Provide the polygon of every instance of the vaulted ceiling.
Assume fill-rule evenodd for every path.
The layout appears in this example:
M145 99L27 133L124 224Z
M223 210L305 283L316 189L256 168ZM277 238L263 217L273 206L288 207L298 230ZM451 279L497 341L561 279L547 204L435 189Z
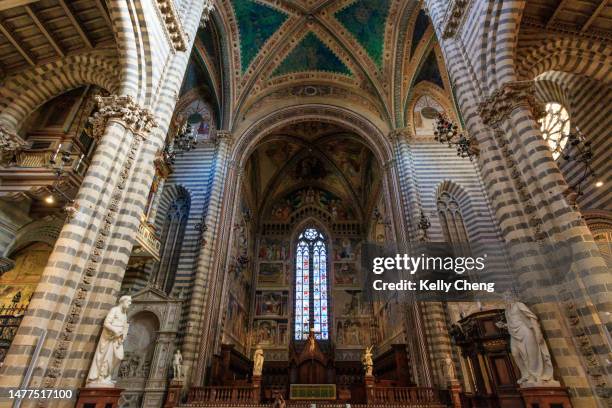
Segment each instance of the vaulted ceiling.
M360 219L371 211L376 192L380 185L380 175L379 166L372 153L359 137L335 125L318 122L304 122L299 124L287 126L269 135L252 154L247 165L248 194L252 205L261 218L270 218L275 203L284 204L288 198L303 190L314 189L322 192L340 203L350 212L353 219Z
M66 56L88 51L95 48L116 45L109 16L104 0L2 0L0 4L0 77L14 72L38 65L55 61Z
M401 124L404 120L403 109L411 88L416 82L426 80L442 88L448 85L429 19L417 0L220 0L217 4L218 21L201 31L197 44L208 72L216 75L217 93L225 93L224 98L236 120L273 99L321 94L343 95L373 112L384 121ZM214 49L215 35L225 39L218 42L227 57L226 66L214 66L214 60L219 61L219 50ZM227 90L223 91L223 80L228 81ZM313 85L307 90L303 85Z

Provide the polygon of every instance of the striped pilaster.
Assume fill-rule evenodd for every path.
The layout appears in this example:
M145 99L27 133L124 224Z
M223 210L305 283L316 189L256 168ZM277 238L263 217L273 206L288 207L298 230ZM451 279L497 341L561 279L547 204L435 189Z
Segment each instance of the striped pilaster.
M538 313L556 365L556 374L570 389L574 406L591 406L596 403L593 396L603 396L610 383L608 375L603 368L609 344L603 331L609 322L610 276L587 228L563 197L567 187L539 130L534 113L538 111L535 99L517 79L515 53L516 37L525 1L500 0L492 2L468 1L453 13L448 12L453 3L437 0L426 0L427 8L436 28L448 69L454 85L458 103L470 134L480 145L479 169L504 238L511 246L512 269L531 307ZM564 284L552 281L547 268L554 253L547 252L543 257L533 248L552 243L565 243L573 256L573 263ZM570 310L580 310L577 319L552 310L564 304Z
M38 368L27 385L30 388L64 388L75 389L82 386L90 364L100 330L100 325L107 311L114 305L132 247L132 236L136 230L138 218L127 224L117 222L129 212L129 193L127 187L133 175L135 162L142 157L141 144L155 122L148 111L139 107L130 97L112 97L100 99L100 110L95 119L97 132L102 132L97 150L76 198L77 213L67 221L61 232L24 319L13 342L2 370L2 388L18 388L29 365L34 363ZM38 362L30 361L34 348L41 336L45 338Z
M227 235L230 231L223 231L222 224L222 218L226 212L225 205L231 205L227 195L227 180L230 168L229 157L232 140L232 135L225 131L218 131L216 135L217 145L210 182L208 198L203 219L204 231L193 282L188 319L192 324L187 327L183 343L183 351L185 363L188 368L190 383L195 386L203 383L206 367L209 361L216 331L215 322L220 313L219 309L220 291L222 286L223 272L222 266L225 259L222 247L229 242Z

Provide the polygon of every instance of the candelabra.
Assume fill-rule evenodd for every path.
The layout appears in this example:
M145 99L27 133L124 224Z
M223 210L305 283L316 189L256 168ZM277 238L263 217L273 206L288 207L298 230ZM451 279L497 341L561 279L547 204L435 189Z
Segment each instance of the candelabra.
M464 158L467 157L471 162L476 154L473 141L470 137L459 131L458 125L450 121L445 115L439 113L435 121L434 139L442 144L447 144L449 148L455 147L457 151L457 156Z

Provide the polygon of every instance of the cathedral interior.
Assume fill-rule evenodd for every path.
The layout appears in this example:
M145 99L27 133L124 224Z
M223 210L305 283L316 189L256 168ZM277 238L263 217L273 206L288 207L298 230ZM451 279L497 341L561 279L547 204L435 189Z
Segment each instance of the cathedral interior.
M605 0L0 0L0 407L158 408L189 407L603 408L612 406L612 137L612 2ZM482 275L461 275L471 282L496 282L495 292L470 291L466 297L421 297L403 290L372 290L371 254L401 254L417 246L456 257L485 256L489 270ZM55 390L54 398L34 398L17 390Z

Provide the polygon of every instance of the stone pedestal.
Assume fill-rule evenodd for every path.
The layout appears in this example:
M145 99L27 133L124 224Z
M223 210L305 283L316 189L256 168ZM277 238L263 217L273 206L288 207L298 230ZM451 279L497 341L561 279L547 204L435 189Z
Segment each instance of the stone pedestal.
M80 388L76 408L117 408L119 405L119 399L121 394L124 390L120 388L106 388L91 387L87 388Z
M375 402L373 401L374 397L374 391L375 377L372 375L366 375L364 378L365 389L366 395L366 399L368 403Z
M450 383L449 389L453 408L460 408L462 407L461 402L461 396L462 388L460 382L457 380L451 380Z
M181 391L183 387L183 382L179 380L172 380L169 385L167 392L166 399L164 404L164 408L173 408L179 405L180 401Z
M525 403L526 408L573 408L566 388L560 387L532 386L534 387L521 387L519 391Z
M262 379L260 375L255 375L252 377L253 393L253 403L259 404L261 400L261 387Z

